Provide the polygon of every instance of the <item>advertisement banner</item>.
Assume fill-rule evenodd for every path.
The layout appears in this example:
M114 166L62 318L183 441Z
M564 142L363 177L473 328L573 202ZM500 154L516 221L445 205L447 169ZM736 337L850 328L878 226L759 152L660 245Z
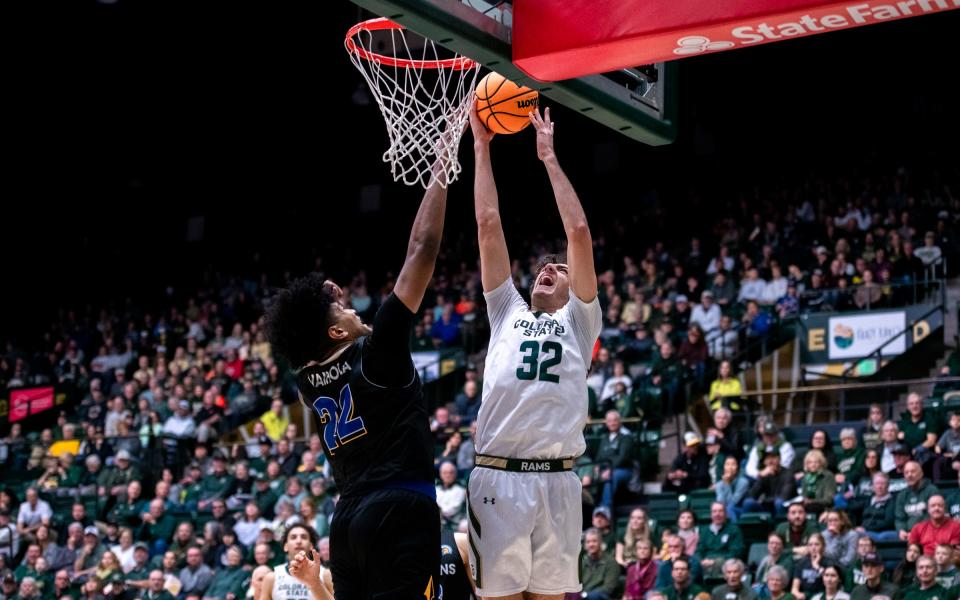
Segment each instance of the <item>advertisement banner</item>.
M687 0L683 2L643 2L635 0L515 0L513 4L514 27L512 45L513 61L523 72L540 81L554 81L733 49L943 12L960 8L960 0L911 0L895 2L888 0L733 0L723 2L708 0Z
M29 388L15 389L10 391L10 410L8 419L11 423L54 407L54 387L42 387L40 388Z
M906 316L904 311L894 311L852 315L837 315L828 319L828 355L830 360L865 357L885 344L881 352L882 356L896 356L906 351L906 335L900 335L906 327Z
M891 361L935 333L942 336L944 321L944 311L927 304L916 304L893 310L884 310L847 313L809 313L800 315L797 331L801 353L801 361L808 373L818 373L836 375L868 376L876 373ZM882 348L882 360L877 361L873 352L887 341L891 342Z

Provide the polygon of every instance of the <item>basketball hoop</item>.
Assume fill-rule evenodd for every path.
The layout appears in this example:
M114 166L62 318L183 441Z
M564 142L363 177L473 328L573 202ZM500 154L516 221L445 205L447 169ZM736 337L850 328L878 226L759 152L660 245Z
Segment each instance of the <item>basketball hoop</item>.
M383 17L356 24L346 34L345 47L353 63L364 77L382 113L388 131L389 145L382 158L390 165L394 180L410 185L419 183L426 189L435 181L443 187L456 179L461 169L457 156L460 139L467 122L480 65L468 58L457 55L442 59L434 42L428 39L416 37L408 40L408 31L402 26ZM375 52L374 32L389 32L389 43L385 33L377 37L377 42L390 50L390 54Z

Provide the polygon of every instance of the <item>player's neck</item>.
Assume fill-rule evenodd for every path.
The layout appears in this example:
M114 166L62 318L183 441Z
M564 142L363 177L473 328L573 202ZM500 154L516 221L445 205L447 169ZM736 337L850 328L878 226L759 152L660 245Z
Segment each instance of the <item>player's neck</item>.
M537 313L541 313L552 314L558 311L563 306L558 304L556 305L548 303L541 304L539 303L533 304L532 302L531 307L532 312Z
M320 365L330 362L338 357L348 347L353 344L354 340L352 339L348 339L339 344L332 349L324 357L319 363Z

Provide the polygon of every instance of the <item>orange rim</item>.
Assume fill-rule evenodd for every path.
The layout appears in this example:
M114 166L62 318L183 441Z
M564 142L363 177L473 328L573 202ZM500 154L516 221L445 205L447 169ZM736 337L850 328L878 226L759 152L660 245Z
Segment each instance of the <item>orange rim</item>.
M367 51L361 47L354 41L354 37L361 31L401 30L406 29L401 25L385 18L376 18L359 23L350 28L346 35L345 44L348 51L366 60L383 64L389 66L403 68L428 69L441 69L464 70L473 68L477 65L473 60L463 57L441 60L416 60L391 57Z

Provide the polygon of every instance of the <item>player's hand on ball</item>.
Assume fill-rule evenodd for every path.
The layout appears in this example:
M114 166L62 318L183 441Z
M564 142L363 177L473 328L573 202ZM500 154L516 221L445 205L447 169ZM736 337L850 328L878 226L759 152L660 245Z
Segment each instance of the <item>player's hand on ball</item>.
M495 134L487 129L480 120L475 110L471 109L469 113L470 126L474 137L475 143L484 144L484 145L489 144Z
M542 118L538 110L530 111L529 117L537 133L537 149L538 157L543 161L550 159L555 158L554 145L554 124L551 120L550 112L550 108L546 107Z
M311 552L309 556L306 552L301 551L291 560L288 566L289 573L295 578L306 585L310 585L314 582L319 581L320 575L321 563L318 556Z

